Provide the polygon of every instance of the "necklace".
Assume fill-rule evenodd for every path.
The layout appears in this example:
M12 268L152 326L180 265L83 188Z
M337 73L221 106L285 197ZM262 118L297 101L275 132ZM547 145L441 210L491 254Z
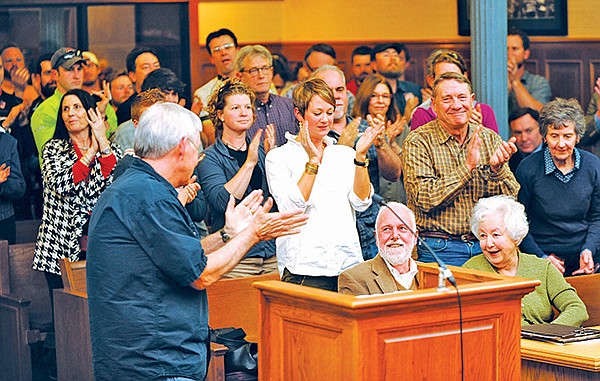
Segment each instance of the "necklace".
M239 147L236 147L224 141L222 142L229 148L237 151L241 151L245 146L246 144L245 140Z

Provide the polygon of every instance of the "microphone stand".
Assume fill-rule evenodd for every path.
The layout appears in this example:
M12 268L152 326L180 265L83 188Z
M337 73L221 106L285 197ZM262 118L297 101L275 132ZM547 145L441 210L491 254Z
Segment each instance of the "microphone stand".
M463 325L462 308L460 294L454 277L450 269L448 269L446 265L425 242L421 237L420 238L412 228L386 203L380 195L375 194L371 197L376 203L386 208L394 214L406 227L410 231L412 235L416 237L419 243L423 245L436 261L439 267L439 274L437 292L443 292L448 290L445 283L446 278L456 290L459 310L459 320L460 342L461 375L461 380L464 381L465 377L463 331Z
M394 210L385 202L381 196L374 194L372 198L375 202L391 211L406 227L412 235L416 237L419 243L424 246L427 251L432 255L438 265L439 272L437 292L443 292L448 290L445 280L447 280L457 289L457 285L455 279L450 269L449 270L443 260L439 258L436 254L424 240L420 237L416 233Z

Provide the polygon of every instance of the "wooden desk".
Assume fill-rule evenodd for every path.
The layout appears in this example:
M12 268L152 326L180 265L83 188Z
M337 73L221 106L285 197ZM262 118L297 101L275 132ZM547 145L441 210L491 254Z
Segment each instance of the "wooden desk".
M600 339L567 344L557 344L525 339L521 339L522 381L552 380L563 381L581 381L600 380ZM599 325L593 328L600 328Z

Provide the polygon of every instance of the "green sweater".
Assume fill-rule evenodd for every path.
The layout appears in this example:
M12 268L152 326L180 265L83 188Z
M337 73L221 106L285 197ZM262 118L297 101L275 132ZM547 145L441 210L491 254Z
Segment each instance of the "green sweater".
M588 319L587 309L577 294L574 288L568 284L560 272L546 259L539 258L533 255L519 253L519 262L516 276L524 278L531 278L540 280L541 284L532 292L524 296L522 300L522 316L521 321L522 325L548 323L563 324L573 326L579 326ZM490 272L497 272L496 268L488 262L484 255L480 254L468 260L462 267ZM554 318L553 306L561 313L555 320Z

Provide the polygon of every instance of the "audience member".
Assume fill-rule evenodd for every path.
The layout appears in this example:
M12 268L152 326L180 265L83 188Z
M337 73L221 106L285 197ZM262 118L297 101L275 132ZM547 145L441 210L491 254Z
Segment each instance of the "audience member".
M539 119L540 132L546 143L543 148L524 159L517 169L516 176L521 186L519 193L519 200L525 207L530 223L530 233L538 247L564 276L591 273L595 271L594 258L600 245L600 159L591 153L575 148L585 130L585 122L583 112L577 101L573 99L568 100L557 98L542 107Z
M512 138L507 142L502 142L500 136L488 129L469 123L472 111L474 97L469 80L461 74L448 72L442 75L434 81L433 106L438 118L410 132L404 143L402 153L403 174L407 195L408 207L415 212L417 224L421 237L436 253L447 264L460 266L471 257L482 252L478 242L470 232L469 219L474 203L481 197L502 194L516 196L519 186L512 173L505 164L517 149ZM434 262L433 257L419 244L418 251L419 261Z
M17 148L17 140L7 132L6 128L11 124L11 117L14 121L14 114L19 113L22 108L21 103L21 99L1 91L0 96L0 118L2 127L0 130L0 233L0 240L8 240L10 245L16 242L15 212L12 201L21 198L25 192L26 186L21 170L21 165ZM0 85L3 83L4 73L2 57L0 55ZM5 100L12 101L12 106Z
M222 84L223 80L227 79L235 74L235 60L238 50L238 45L237 38L231 30L223 28L209 34L206 39L206 48L210 57L210 61L215 67L217 76L212 79L195 91L194 95L202 100L203 105L207 105L210 98L215 90L219 88ZM204 110L201 116L208 116L208 113Z
M370 123L382 123L386 126L385 133L380 135L368 152L368 157L370 161L369 174L375 189L375 193L380 194L385 200L406 201L406 194L402 182L398 181L402 173L401 161L399 156L403 142L409 131L406 119L402 118L393 99L391 87L386 79L378 73L367 76L358 92L353 115L362 118L359 127L359 131L364 131Z
M325 65L314 71L311 77L322 79L329 87L333 92L336 104L334 114L334 119L332 127L328 134L337 144L346 145L353 148L358 134L358 124L362 121L360 117L353 119L347 115L348 100L347 97L348 93L345 86L346 83L344 74L337 66ZM372 233L375 228L375 221L379 207L376 203L372 203L366 211L356 212L356 224L359 236L363 259L372 259L377 253L377 247L375 242L375 238Z
M31 198L25 196L26 186L24 173L28 175L27 166L27 158L31 155L26 153L27 148L31 148L32 137L27 114L27 108L21 98L0 90L0 149L2 166L0 166L0 230L5 232L4 236L8 237L14 242L15 220L32 219ZM0 58L0 87L4 82L5 72L1 55ZM19 166L10 163L12 159L17 159ZM9 135L17 141L13 145ZM34 163L37 167L37 159L33 157ZM12 157L13 147L16 155ZM11 166L14 176L9 176L11 172Z
M127 120L131 119L130 109L135 95L141 91L142 84L147 75L153 71L161 67L160 62L154 50L148 47L138 46L131 50L126 57L126 68L128 75L135 87L135 92L125 101L121 104L117 112L117 122L119 125Z
M406 117L406 121L410 121L413 109L422 102L421 86L405 80L405 70L410 64L410 58L408 50L403 44L397 43L376 44L371 53L371 58L374 71L386 78L391 87L395 102L402 116Z
M82 66L83 70L83 82L82 89L86 91L91 94L94 94L102 90L100 81L99 77L100 73L99 62L97 56L93 53L85 50L82 54L84 61Z
M540 111L543 105L551 99L551 90L550 85L547 79L541 76L533 74L526 70L524 64L531 54L529 36L524 32L515 28L510 28L508 32L507 42L508 50L508 80L509 102L509 114L518 108L527 107Z
M289 66L289 63L286 57L280 53L276 53L272 55L273 59L273 68L274 72L272 81L274 85L278 95L284 96L287 91L294 85L294 83L291 70Z
M63 95L68 91L74 89L81 89L83 76L82 73L82 65L84 61L81 51L70 48L60 48L52 55L51 59L52 69L57 81L57 87L53 95L42 102L33 114L31 120L31 126L38 152L41 166L43 159L42 151L45 143L53 137L59 118L59 108ZM107 131L117 129L116 116L113 108L108 103L110 96L106 93L108 90L104 87L103 92L102 100L97 103L101 113L106 117Z
M10 43L1 48L0 55L2 56L4 67L4 81L1 88L2 92L15 95L24 101L25 108L28 108L38 96L36 89L28 83L30 79L30 73L25 64L25 60L24 55L20 47L15 44Z
M543 143L543 138L541 134L538 122L539 114L536 110L529 108L518 108L509 115L509 124L511 135L516 138L515 144L519 150L509 159L509 167L513 173L515 173L521 161L530 154L541 150Z
M35 218L33 219L41 219L42 215L43 202L42 181L38 154L31 126L32 115L40 104L45 100L53 95L57 87L56 79L52 72L52 66L51 61L52 53L41 54L37 61L31 73L31 82L40 95L32 103L27 117L28 123L21 131L23 134L18 145L19 155L21 159L21 167L26 183L26 193L22 200L16 202L17 210L17 218L21 215L23 219Z
M374 143L369 149L366 156L369 160L369 176L374 187L375 193L380 193L379 181L381 177L393 182L399 179L402 169L399 154L400 147L395 142L396 137L402 132L405 123L400 117L396 104L392 102L392 94L390 85L384 77L379 74L372 74L367 76L358 92L352 115L361 118L358 132L363 132L370 126L384 125L386 127L383 134L377 137ZM394 149L391 144L395 145Z
M468 76L466 63L459 53L450 50L438 49L433 52L427 59L427 74L426 78L428 85L432 87L434 80L444 73L449 72L453 72L463 74L466 78ZM480 124L498 133L498 126L493 109L489 105L475 102L471 116L470 123L476 124ZM431 97L419 105L413 112L411 124L411 131L435 119L436 115L433 109Z
M325 82L318 78L313 78L299 84L294 90L293 97L296 117L302 126L298 137L287 134L288 142L284 145L271 150L266 157L266 167L269 187L280 210L289 210L299 207L304 209L309 218L308 222L298 235L278 239L277 246L278 267L283 281L337 291L337 277L342 270L362 261L359 239L356 228L354 210L363 211L371 204L372 187L368 177L366 153L375 138L384 129L383 125L378 129L368 128L356 144L356 151L346 146L333 144L333 139L326 137L333 123L336 103L334 94Z
M185 85L177 76L173 71L167 68L159 68L148 74L144 80L141 87L141 91L146 91L155 88L157 88L162 91L165 95L167 103L168 102L180 104L183 108L185 101L182 97L185 89Z
M112 172L117 160L121 155L119 148L110 145L106 137L106 127L103 115L90 94L80 89L73 89L66 92L57 109L61 110L54 133L53 138L44 145L42 167L44 199L43 216L37 239L33 260L33 269L44 273L49 289L52 302L54 289L63 287L59 262L63 257L75 262L86 258L88 225L91 212L100 195L112 181ZM76 57L72 56L67 61Z
M123 151L125 155L129 155L133 154L135 129L143 112L155 103L166 101L166 96L159 88L154 88L137 94L131 106L131 113L132 119L121 124L116 132L110 138L112 142L118 145ZM122 173L119 170L121 165L125 160L125 156L117 165L114 176L117 177Z
M286 140L285 135L288 131L293 134L298 134L298 124L294 115L292 100L269 92L273 76L273 60L270 52L263 45L250 45L241 48L237 54L235 62L235 69L237 73L237 77L243 82L255 93L256 97L253 107L255 111L254 122L250 129L247 132L249 136L254 136L259 129L264 130L269 124L275 132L275 147L284 144Z
M119 106L135 93L134 88L133 83L125 71L120 71L113 76L109 78L111 94L111 103L117 111Z
M209 347L208 304L205 289L234 267L250 248L259 241L297 232L306 219L298 209L285 213L267 213L273 203L269 200L261 207L261 192L253 192L234 209L232 197L225 222L232 239L225 245L220 234L214 234L200 241L193 223L177 197L176 188L189 185L199 156L201 122L194 113L172 103L160 103L152 106L141 116L135 143L136 162L100 197L91 219L87 272L93 368L96 379L145 380L169 377L203 380L207 372Z
M391 211L386 207L382 207L378 213L375 232L376 241L379 251L376 257L341 272L338 281L338 291L345 294L358 295L366 295L381 294L410 289L416 290L418 286L416 275L418 271L416 263L411 257L412 252L417 242L417 238L413 233L416 229L415 217L411 210L401 203L391 202L386 204L397 213L401 220Z
M217 140L205 152L205 158L199 162L196 172L205 198L208 202L211 218L211 232L220 231L225 241L225 214L228 202L232 195L238 202L255 190L262 190L263 197L269 197L269 191L265 170L265 154L271 144L266 144L267 136L273 139L274 133L272 126L257 130L252 137L248 132L255 119L254 112L255 94L247 85L237 79L228 79L218 91L214 93L208 104L208 111L217 132ZM256 275L277 271L275 240L261 241L251 248L243 259L228 273L224 277L231 278ZM262 134L266 135L264 147L261 143ZM278 210L274 204L272 211ZM247 47L240 49L240 54Z
M600 146L598 143L600 140L600 108L597 106L600 99L600 77L598 77L594 85L593 93L587 108L585 116L586 126L586 130L584 135L581 139L579 145L583 148L591 152L600 157Z
M349 91L356 96L359 88L366 77L373 72L371 62L371 48L365 45L361 45L354 49L351 54L351 61L352 79L348 81L346 86Z
M518 246L528 232L528 225L524 207L511 197L501 195L492 197L480 199L474 207L471 219L471 225L472 233L479 238L483 254L470 258L463 266L472 269L498 273L503 275L537 279L542 283L532 292L524 296L521 301L522 310L521 319L521 325L550 323L574 326L579 326L588 319L586 307L577 294L574 288L568 284L558 271L546 260L519 251ZM554 309L558 310L559 316L555 316Z

